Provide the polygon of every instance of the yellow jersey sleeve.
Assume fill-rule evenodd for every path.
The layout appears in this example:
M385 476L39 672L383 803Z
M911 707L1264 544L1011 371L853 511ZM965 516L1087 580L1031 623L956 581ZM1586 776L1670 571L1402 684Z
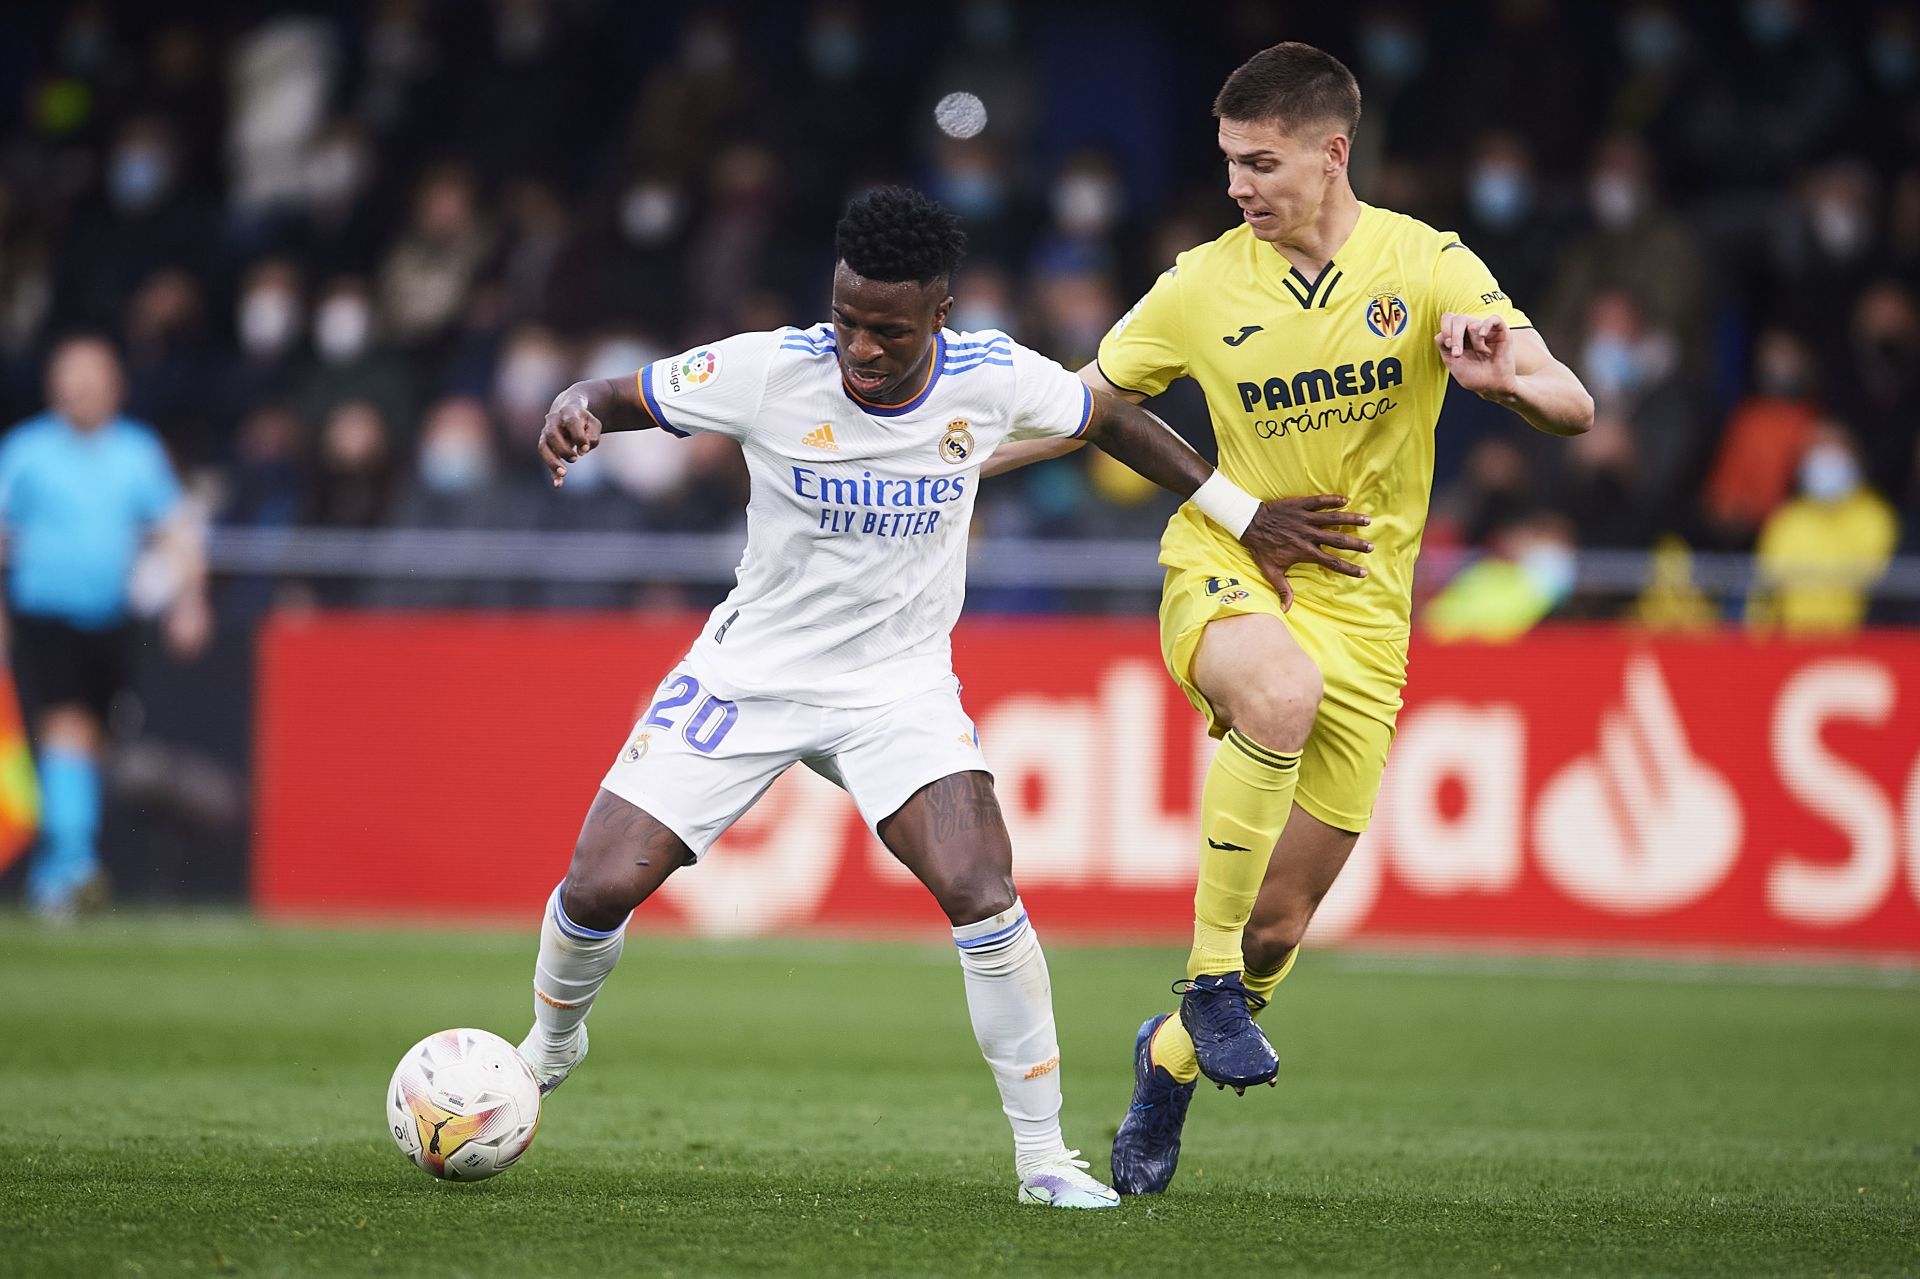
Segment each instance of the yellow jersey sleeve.
M1510 328L1532 327L1532 322L1506 295L1485 263L1455 235L1443 234L1444 243L1435 268L1435 298L1440 313L1451 312L1473 315L1500 315Z
M1160 275L1146 295L1118 320L1099 345L1097 362L1102 375L1116 388L1149 396L1160 394L1173 381L1187 375L1185 318L1178 279L1179 263Z

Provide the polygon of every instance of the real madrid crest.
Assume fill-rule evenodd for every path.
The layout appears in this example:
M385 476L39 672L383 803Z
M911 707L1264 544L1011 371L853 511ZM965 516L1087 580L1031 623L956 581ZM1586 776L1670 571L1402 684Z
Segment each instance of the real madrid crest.
M954 419L948 425L939 445L941 458L950 465L961 465L969 459L974 449L974 439L968 428L968 422L964 419Z

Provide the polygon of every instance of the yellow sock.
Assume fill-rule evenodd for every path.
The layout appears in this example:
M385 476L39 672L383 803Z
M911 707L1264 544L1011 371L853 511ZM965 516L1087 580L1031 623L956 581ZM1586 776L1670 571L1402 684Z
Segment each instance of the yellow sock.
M1250 995L1262 1001L1270 1000L1276 987L1291 972L1300 951L1297 945L1278 967L1270 971L1258 971L1249 967L1243 970L1243 984ZM1251 1014L1257 1018L1265 1005L1250 1003Z
M1209 769L1202 792L1202 837L1195 900L1194 942L1187 969L1188 977L1240 971L1243 933L1275 845L1290 814L1301 753L1275 751L1251 741L1236 730L1229 730Z
M1186 1083L1197 1079L1200 1072L1192 1041L1177 1012L1162 1023L1149 1044L1150 1062L1167 1070L1177 1082Z
M1161 1024L1149 1045L1150 1060L1170 1073L1176 1081L1184 1083L1196 1080L1200 1072L1191 1039L1177 1013ZM1300 950L1296 947L1277 969L1265 972L1248 969L1243 972L1243 981L1250 994L1269 1000L1275 988L1291 972ZM1262 1009L1255 1007L1251 1010L1256 1018Z

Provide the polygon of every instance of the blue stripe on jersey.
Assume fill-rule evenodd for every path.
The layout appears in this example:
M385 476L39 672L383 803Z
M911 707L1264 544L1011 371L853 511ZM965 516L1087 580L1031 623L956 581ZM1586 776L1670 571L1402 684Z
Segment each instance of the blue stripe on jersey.
M819 334L810 334L804 331L795 330L783 335L782 344L796 342L819 346L831 346L834 342L834 335L830 332Z
M653 365L649 364L641 372L640 385L647 408L656 422L662 429L679 438L687 438L689 433L675 427L668 422L659 405L652 383Z
M1010 359L969 357L965 360L946 364L943 368L943 374L956 375L986 365L992 365L1012 368L1014 363Z
M966 940L955 940L956 947L965 950L973 950L1004 942L1028 926L1028 915L1023 911L1013 923L1002 929L983 937Z
M1082 383L1082 387L1084 399L1081 422L1071 438L1080 438L1090 425L1094 403L1091 388Z
M836 352L836 348L830 344L824 347L816 347L801 343L788 341L781 344L780 349L802 352L815 356L824 356L831 355Z
M1005 337L992 339L984 343L950 344L947 348L949 354L957 355L986 350L991 350L1010 354L1011 340Z

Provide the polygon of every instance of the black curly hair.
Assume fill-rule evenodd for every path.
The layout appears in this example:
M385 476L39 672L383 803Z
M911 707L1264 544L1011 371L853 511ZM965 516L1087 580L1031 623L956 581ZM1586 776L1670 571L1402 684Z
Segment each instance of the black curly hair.
M860 277L881 282L948 283L961 262L967 241L955 214L916 190L898 186L882 186L865 192L850 202L835 228L836 257Z

